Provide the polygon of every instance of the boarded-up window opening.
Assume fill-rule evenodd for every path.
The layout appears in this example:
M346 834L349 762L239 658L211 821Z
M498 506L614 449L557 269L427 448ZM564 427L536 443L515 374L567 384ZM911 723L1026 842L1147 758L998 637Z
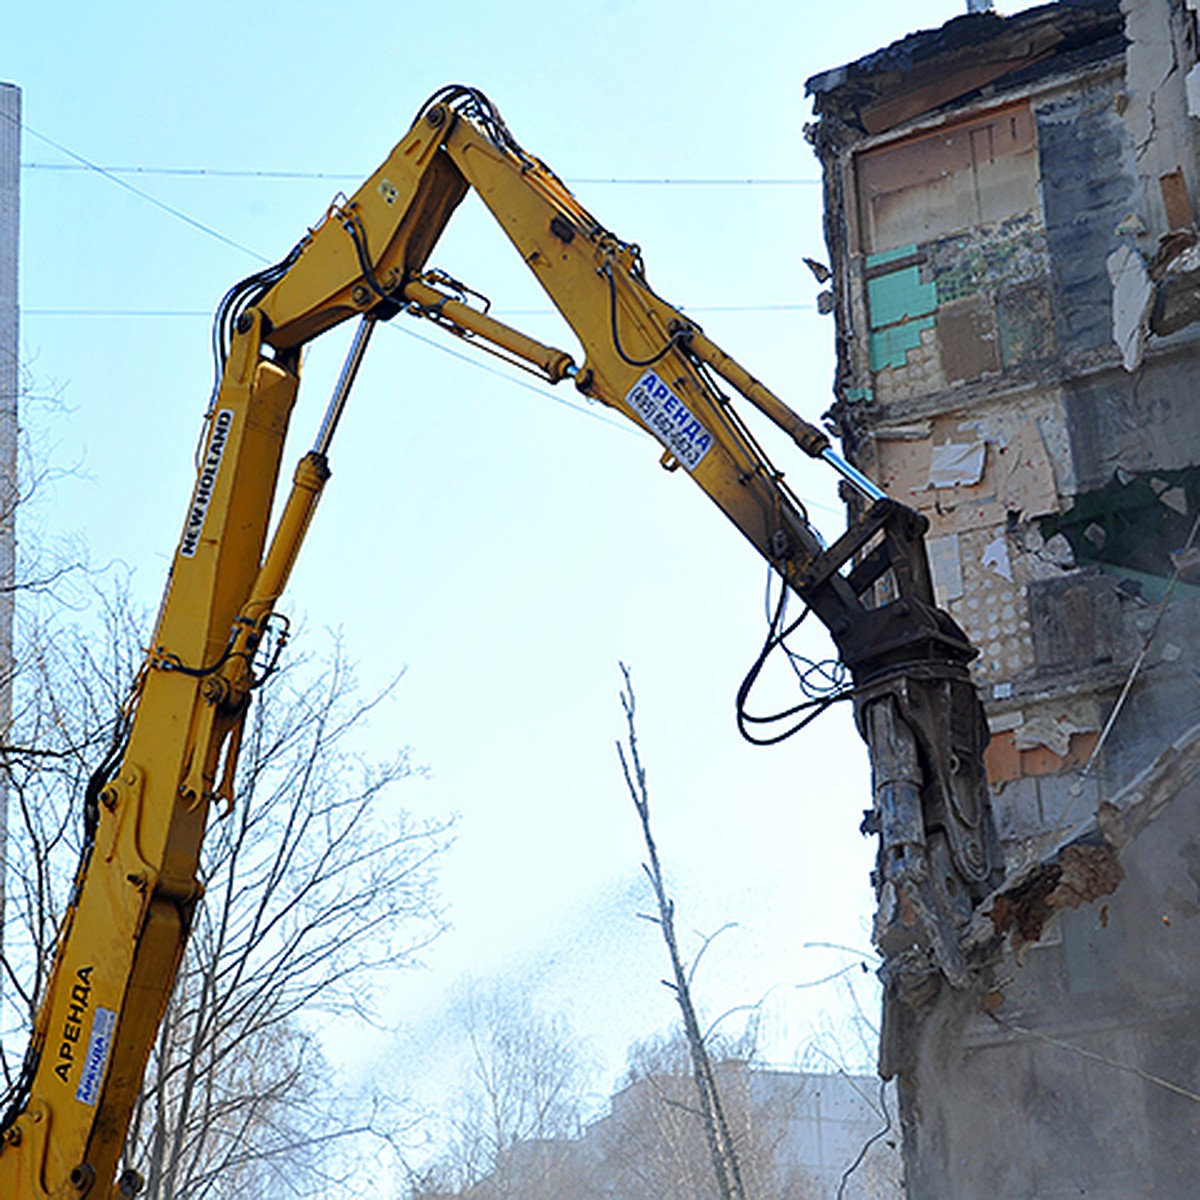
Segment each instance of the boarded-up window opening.
M866 151L856 158L857 191L864 252L877 254L909 243L920 243L980 225L1000 222L1019 214L1039 210L1038 173L1034 119L1027 101L992 113Z

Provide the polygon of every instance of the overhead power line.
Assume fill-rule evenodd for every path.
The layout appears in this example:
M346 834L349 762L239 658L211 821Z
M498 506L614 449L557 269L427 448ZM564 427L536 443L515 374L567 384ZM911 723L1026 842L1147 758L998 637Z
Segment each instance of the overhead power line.
M89 160L83 156L32 128L27 123L21 123L24 131L74 160L79 169L93 172L135 195L161 210L225 244L263 263L270 263L269 259L175 207L121 178L119 174Z
M194 168L109 167L98 164L21 122L24 131L73 160L69 163L50 164L22 163L24 169L92 172L203 233L262 262L270 261L255 251L127 181L122 175L228 176L279 179L322 179L340 181L353 177L332 173L247 171ZM636 432L623 423L614 422L602 413L591 411L546 389L516 378L407 328L399 331L432 346L440 351L597 420L628 432ZM63 317L123 317L128 318L159 317L192 318L211 314L194 310L142 309L29 308L24 310L26 316ZM789 186L817 183L813 180L659 179L612 179L575 180L592 184L688 185L699 186ZM704 307L691 308L691 312L752 312L810 310L814 305L782 303L761 305ZM510 315L540 315L540 310L514 310Z
M599 177L595 178L577 178L565 180L570 184L579 185L668 186L723 187L786 187L819 185L821 181L815 178L723 177L672 178L634 177Z
M22 309L22 315L29 317L109 318L113 317L134 318L212 318L211 310L165 309L150 309L55 307L27 307ZM814 303L778 303L733 305L688 305L684 311L690 314L731 313L809 312L817 310ZM510 318L553 316L554 309L509 309L504 315Z
M199 178L245 178L288 181L303 180L324 180L336 182L360 181L364 176L360 174L302 171L153 166L111 166L95 167L81 163L64 163L21 161L21 170L57 172L82 172L90 170L101 170L109 176L145 176Z
M24 161L20 164L23 170L58 172L73 172L98 171L109 176L123 176L256 179L278 181L320 180L341 183L362 181L364 174L291 170L236 169L199 167L145 166L100 166L85 162L55 163ZM761 177L579 177L565 180L570 185L596 186L603 185L630 186L747 187L783 187L818 186L821 181L815 178Z
M212 319L212 310L156 309L88 308L46 308L26 307L21 309L22 317L117 318L157 318L161 317L176 318L199 318Z

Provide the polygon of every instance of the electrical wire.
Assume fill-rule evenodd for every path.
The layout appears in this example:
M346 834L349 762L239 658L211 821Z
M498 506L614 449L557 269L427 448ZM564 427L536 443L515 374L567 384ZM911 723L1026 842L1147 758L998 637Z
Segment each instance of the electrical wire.
M150 309L62 308L23 307L20 314L24 317L49 318L208 318L212 315L210 309ZM817 311L814 304L782 302L778 303L735 305L690 305L679 310L691 313L783 313ZM542 317L554 314L555 310L548 308L514 308L505 310L508 318Z
M809 521L808 506L787 482L783 473L774 467L765 448L749 426L721 390L716 373L710 365L692 355L692 364L705 386L713 405L712 412L740 440L762 476L772 482L775 501L774 518L782 520L780 498L785 496L795 511L808 527L817 542L823 544L820 533Z
M537 387L525 380L514 377L472 356L456 350L442 341L424 336L416 331L390 322L385 328L412 338L434 349L474 368L504 380L513 386L522 388L628 435L649 439L650 435L644 432L641 427L624 420L617 422L606 417L603 410L598 410L574 403L561 393L541 387Z
M21 129L77 161L81 168L95 173L209 236L262 262L268 261L262 255L140 188L136 187L109 170L50 138L22 122Z
M359 182L363 177L361 173L324 172L304 170L276 170L192 167L99 165L99 169L110 176L125 175L151 177L234 179L258 179L272 181L300 181ZM820 186L822 181L816 178L724 177L609 177L569 177L564 181L572 186L695 187L797 187ZM55 172L84 172L98 168L80 163L56 163L21 161L21 170Z
M286 181L305 181L357 182L361 180L361 174L290 170L237 169L193 167L99 165L98 169L111 176L120 175L147 176L151 177L260 179ZM51 163L22 160L20 167L22 171L82 172L98 168L80 163Z
M756 744L773 744L796 732L846 693L835 664L815 663L795 654L786 645L786 637L804 617L781 633L773 622L760 655L743 682L737 697L738 726L745 738ZM305 246L301 241L280 261L242 279L227 291L215 310L212 339L215 378L219 383L239 317L260 300L292 267ZM548 166L524 150L490 99L479 89L451 83L432 94L417 113L414 123L439 105L447 105L480 127L497 147L519 158L523 164L558 179ZM769 717L752 716L745 709L746 700L772 651L782 647L807 699L800 704ZM26 125L22 125L33 136L76 161L73 169L92 171L207 234L259 259L260 255L120 178L121 173L219 174L198 169L105 168ZM646 367L654 365L687 337L687 329L673 331L667 343L655 355L643 360L633 358L620 343L615 279L609 266L604 270L609 290L611 331L616 352L629 366ZM393 302L377 281L361 226L352 215L342 221L354 245L365 281L381 299ZM631 275L651 291L639 247L622 242L581 209L591 226L590 236L608 236L616 247L631 253ZM751 732L749 726L776 722L816 708L786 732L764 740ZM262 177L327 177L316 174L258 172ZM712 180L685 181L699 184L750 183L754 181ZM449 349L409 331L404 331L451 354ZM779 615L781 620L786 598L786 587L780 597ZM488 369L467 356L458 356L480 368ZM595 417L589 410L571 404L567 406ZM817 182L774 180L775 184ZM502 373L494 372L516 384L528 387ZM628 180L639 184L670 181ZM540 395L553 395L539 388L530 388ZM621 182L616 180L588 180L592 182Z

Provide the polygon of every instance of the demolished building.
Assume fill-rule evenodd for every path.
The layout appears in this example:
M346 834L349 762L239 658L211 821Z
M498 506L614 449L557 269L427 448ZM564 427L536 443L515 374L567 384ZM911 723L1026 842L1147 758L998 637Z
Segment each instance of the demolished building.
M1196 217L1200 97L1195 0L1074 0L1015 13L972 12L807 81L817 115L808 132L822 162L838 356L832 421L851 460L897 499L925 514L939 603L963 626L981 652L973 669L990 717L989 776L1009 881L981 920L978 945L991 957L980 988L887 998L880 1071L899 1080L909 1195L921 1198L1192 1197L1200 1174L1200 454L1200 259Z

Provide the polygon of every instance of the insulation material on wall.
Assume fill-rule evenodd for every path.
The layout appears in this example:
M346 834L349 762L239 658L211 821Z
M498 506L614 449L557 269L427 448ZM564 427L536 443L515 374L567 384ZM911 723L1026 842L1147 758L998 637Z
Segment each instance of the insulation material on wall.
M1101 725L1098 703L1094 696L1072 699L1059 698L1050 707L1025 713L1022 722L1013 728L1014 740L1018 749L1025 750L1043 746L1063 758L1069 754L1072 735L1097 733Z
M935 489L977 485L983 477L986 459L986 442L977 438L968 442L948 441L933 444L931 449L928 487Z
M994 786L1024 777L1053 775L1068 771L1076 771L1086 763L1097 742L1102 722L1095 697L1054 697L1042 704L1010 711L990 721L992 736L985 757L989 779ZM1049 816L1060 822L1072 804L1070 796L1057 804L1053 813L1037 813L1039 823L1044 825ZM1085 806L1077 805L1076 817L1086 810Z
M930 436L918 441L897 441L881 438L878 442L878 476L882 487L894 498L925 513L930 518L932 535L1003 524L1004 512L997 499L994 468L990 466L986 440L971 430L961 428L958 420L950 418L932 421Z
M1021 778L1054 775L1069 771L1075 773L1086 764L1098 739L1098 730L1070 734L1061 753L1042 744L1022 748L1017 744L1015 732L1002 732L993 736L984 755L989 782L995 787ZM1084 805L1073 805L1069 798L1058 805L1058 809L1087 811ZM1046 824L1046 813L1031 813L1035 827L1044 828ZM1062 815L1056 821L1064 820Z
M984 569L993 573L1011 584L1013 580L1013 572L1012 561L1009 551L1007 540L1004 534L1000 533L987 544L984 548L981 562Z

